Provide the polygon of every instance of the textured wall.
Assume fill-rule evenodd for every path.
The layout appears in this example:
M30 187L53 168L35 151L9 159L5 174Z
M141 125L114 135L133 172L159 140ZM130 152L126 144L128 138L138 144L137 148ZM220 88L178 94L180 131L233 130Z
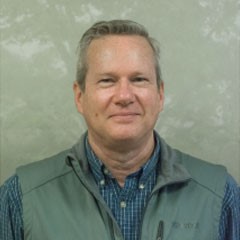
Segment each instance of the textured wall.
M46 157L72 145L85 129L83 121L76 111L73 101L72 86L75 74L75 51L77 43L84 30L97 20L119 18L129 18L143 23L161 43L161 62L166 93L166 100L165 109L160 117L157 128L162 136L171 144L176 147L209 161L224 164L235 178L240 181L240 52L239 36L240 28L239 0L201 0L125 1L109 0L102 1L94 0L90 1L76 0L26 0L22 1L12 0L1 0L1 6L0 25L1 37L0 43L1 55L0 115L1 119L0 134L0 177L1 183L12 174L17 166Z

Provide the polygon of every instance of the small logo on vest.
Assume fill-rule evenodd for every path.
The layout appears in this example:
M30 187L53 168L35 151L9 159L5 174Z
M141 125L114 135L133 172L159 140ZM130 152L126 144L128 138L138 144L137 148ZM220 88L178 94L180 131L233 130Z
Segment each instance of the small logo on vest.
M183 223L177 222L176 221L172 223L172 227L176 229L181 228L181 229L185 229L194 230L199 229L199 224L198 222L194 223L190 222Z

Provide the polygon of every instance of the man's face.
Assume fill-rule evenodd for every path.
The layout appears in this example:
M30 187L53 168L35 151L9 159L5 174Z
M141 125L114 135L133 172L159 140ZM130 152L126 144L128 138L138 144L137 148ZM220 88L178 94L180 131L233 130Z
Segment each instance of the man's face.
M159 114L163 106L163 84L159 89L157 86L153 52L149 44L143 37L137 36L107 36L102 38L92 41L87 52L87 59L88 69L86 77L85 92L81 91L78 85L74 83L75 100L78 110L84 117L88 127L88 132L90 140L103 144L126 143L132 143L141 141L153 134L153 129Z

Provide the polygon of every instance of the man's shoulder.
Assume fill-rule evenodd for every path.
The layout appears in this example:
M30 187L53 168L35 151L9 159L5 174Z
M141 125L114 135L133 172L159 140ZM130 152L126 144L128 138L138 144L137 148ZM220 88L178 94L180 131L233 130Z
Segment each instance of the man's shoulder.
M225 167L221 165L212 163L201 159L183 152L176 150L177 151L178 151L179 156L179 160L184 166L187 170L191 176L192 180L193 181L197 184L206 189L212 192L222 198L223 198L227 181L228 173L226 167Z
M66 165L65 161L67 156L71 151L70 149L67 149L49 157L44 159L21 166L17 168L16 173L19 178L23 194L27 192L32 190L32 189L44 184L47 182L52 181L57 178L70 172L72 170Z
M178 150L175 150L179 152L180 160L180 162L186 166L190 172L196 176L197 178L198 174L200 176L205 175L210 176L213 174L221 175L226 173L226 167L222 165L210 162L184 152L182 152Z
M222 198L224 195L224 191L227 179L228 174L226 168L221 165L211 163L177 149L175 149L170 146L161 138L161 146L162 156L165 160L165 162L171 162L169 163L174 169L174 166L183 167L187 172L190 177L192 183L201 188L205 188L208 192L209 191Z

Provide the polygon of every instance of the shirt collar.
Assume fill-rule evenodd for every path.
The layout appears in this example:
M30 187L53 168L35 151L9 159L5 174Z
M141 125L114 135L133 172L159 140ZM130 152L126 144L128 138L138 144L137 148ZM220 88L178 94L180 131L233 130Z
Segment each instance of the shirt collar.
M144 183L146 182L149 177L156 169L156 165L157 165L159 161L160 151L160 140L158 135L154 132L155 146L152 154L148 161L136 172L128 176L129 177L134 177L138 176L139 182ZM96 155L92 149L89 143L87 135L86 135L85 139L85 143L86 155L91 169L96 182L98 182L108 177L112 178L111 174L107 169L102 162Z

